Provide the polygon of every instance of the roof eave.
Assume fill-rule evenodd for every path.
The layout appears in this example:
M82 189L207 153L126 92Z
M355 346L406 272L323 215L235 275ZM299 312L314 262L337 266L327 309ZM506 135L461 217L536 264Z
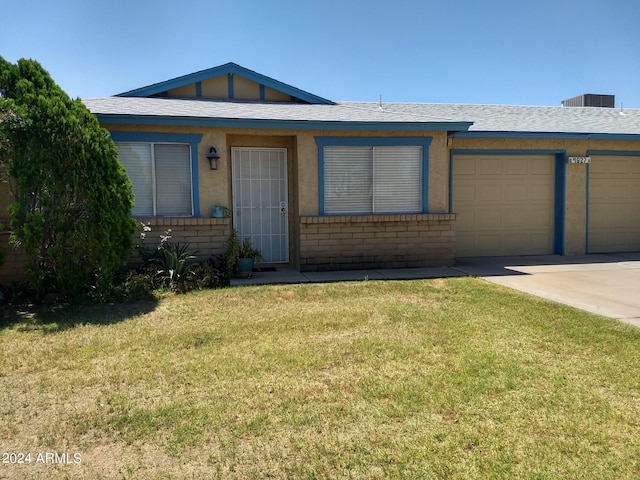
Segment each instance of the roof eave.
M544 139L567 140L640 140L640 134L609 133L585 132L537 132L515 131L462 131L450 133L449 137L454 138L490 139L497 138L524 139Z
M465 131L471 126L473 122L383 122L345 121L297 120L267 119L249 119L205 117L155 116L110 114L95 114L101 124L128 125L161 125L211 127L256 128L303 130L345 130L368 131Z

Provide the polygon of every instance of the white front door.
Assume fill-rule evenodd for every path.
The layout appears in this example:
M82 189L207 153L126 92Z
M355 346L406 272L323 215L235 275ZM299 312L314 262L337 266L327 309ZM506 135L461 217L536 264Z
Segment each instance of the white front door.
M241 241L246 237L251 237L253 245L261 251L265 263L281 263L288 262L288 219L287 166L286 149L276 148L233 147L232 152L233 203L233 218L234 226Z

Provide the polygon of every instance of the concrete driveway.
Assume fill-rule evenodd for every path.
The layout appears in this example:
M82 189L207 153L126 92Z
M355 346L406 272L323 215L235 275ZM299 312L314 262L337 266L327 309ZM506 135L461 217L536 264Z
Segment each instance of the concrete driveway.
M489 281L594 313L616 319L640 327L640 253L598 254L579 256L537 256L474 258L458 259L454 269L466 274L483 278Z

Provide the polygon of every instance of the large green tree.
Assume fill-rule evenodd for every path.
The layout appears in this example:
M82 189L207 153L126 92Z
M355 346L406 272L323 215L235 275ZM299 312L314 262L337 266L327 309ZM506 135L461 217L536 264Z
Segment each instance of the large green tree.
M109 280L116 268L123 264L129 257L136 225L130 215L133 202L131 183L118 159L117 150L109 134L79 99L71 99L36 61L23 59L13 64L0 57L0 162L6 171L15 202L10 207L12 240L23 248L29 259L27 275L38 290L56 288L70 295L78 294L97 279Z

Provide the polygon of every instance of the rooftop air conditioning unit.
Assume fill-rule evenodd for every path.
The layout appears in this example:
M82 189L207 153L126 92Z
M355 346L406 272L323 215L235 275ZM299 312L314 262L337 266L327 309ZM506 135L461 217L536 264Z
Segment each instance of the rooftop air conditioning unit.
M591 94L584 94L562 101L562 107L597 107L614 108L615 104L615 95Z

